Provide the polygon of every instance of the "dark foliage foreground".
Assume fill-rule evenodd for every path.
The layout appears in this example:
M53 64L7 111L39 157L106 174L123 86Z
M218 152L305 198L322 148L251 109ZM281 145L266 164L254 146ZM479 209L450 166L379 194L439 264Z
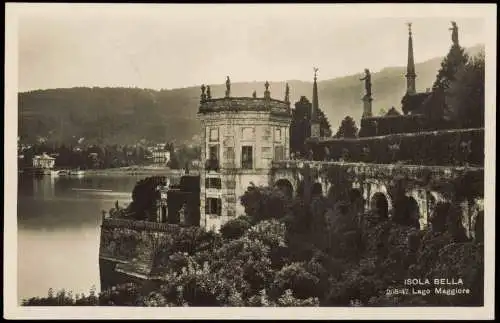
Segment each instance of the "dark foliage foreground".
M288 199L280 190L261 187L250 187L242 198L247 215L231 221L223 227L220 234L200 234L200 239L195 239L197 246L184 250L182 241L171 246L165 262L167 268L162 286L152 292L146 292L133 283L116 286L97 295L93 290L88 296L82 295L76 297L63 291L54 296L51 290L48 297L25 300L24 305L62 305L175 306L407 306L411 305L462 306L478 306L482 305L484 256L482 238L482 216L478 216L475 241L467 239L459 221L459 211L450 204L438 204L429 229L421 231L405 224L401 217L382 219L374 212L366 214L360 213L359 201L348 197L336 200L316 197L306 203L302 198ZM462 285L434 285L434 278L462 281ZM404 285L409 277L431 282L426 285ZM405 295L393 291L406 289L410 293ZM469 289L468 295L458 290ZM425 291L414 295L413 290ZM428 289L429 295L422 295ZM193 241L191 236L185 239Z

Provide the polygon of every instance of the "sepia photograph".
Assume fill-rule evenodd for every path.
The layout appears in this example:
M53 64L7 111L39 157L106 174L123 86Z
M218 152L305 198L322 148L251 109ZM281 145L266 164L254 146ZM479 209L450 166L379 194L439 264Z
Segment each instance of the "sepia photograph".
M496 97L496 4L122 4L7 3L6 7L5 77L4 318L248 318L357 319L361 318L494 319L494 256Z

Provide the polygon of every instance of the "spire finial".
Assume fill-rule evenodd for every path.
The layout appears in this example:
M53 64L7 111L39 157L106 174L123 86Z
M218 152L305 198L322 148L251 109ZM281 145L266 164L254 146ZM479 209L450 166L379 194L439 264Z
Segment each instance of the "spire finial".
M285 97L284 101L288 103L289 103L289 99L290 89L287 81L285 88Z
M416 89L415 80L416 78L415 67L413 49L413 43L412 32L411 28L412 24L411 22L407 22L409 32L408 43L408 55L407 72L405 76L407 80L407 94L414 94L416 93Z
M314 72L313 93L312 99L311 114L310 126L311 128L311 137L315 138L320 137L319 110L318 88L317 85L317 73L319 69L316 67L313 68Z

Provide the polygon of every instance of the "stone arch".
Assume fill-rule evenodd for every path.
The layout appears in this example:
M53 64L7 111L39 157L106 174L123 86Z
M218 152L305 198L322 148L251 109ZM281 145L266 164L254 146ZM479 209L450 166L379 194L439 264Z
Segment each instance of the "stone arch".
M317 182L311 186L311 196L323 196L323 185L321 183Z
M396 200L394 205L393 220L397 223L403 225L409 225L418 229L419 229L423 226L420 222L421 218L421 211L418 203L414 196L404 196L400 197Z
M371 196L370 201L370 209L374 211L383 219L387 219L389 216L389 199L387 195L381 192L376 192Z
M451 207L451 203L442 201L436 203L433 208L429 220L432 230L436 232L444 232L446 229L446 219L448 215L449 210Z
M380 183L370 183L368 186L369 194L369 198L368 202L370 208L372 199L375 194L380 193L384 195L388 203L389 216L391 216L393 208L393 197L385 185Z
M418 230L419 229L423 226L420 222L421 218L421 211L417 201L416 201L414 197L410 196L407 201L408 201L408 208L410 224L415 226Z
M462 223L462 211L460 207L449 202L438 202L433 210L432 215L430 219L432 230L438 232L442 232L447 231L454 236L455 239L459 240L463 240L467 239L465 229Z
M292 198L294 195L294 188L291 182L287 179L282 178L282 179L277 180L273 186L283 191L284 194L290 198Z

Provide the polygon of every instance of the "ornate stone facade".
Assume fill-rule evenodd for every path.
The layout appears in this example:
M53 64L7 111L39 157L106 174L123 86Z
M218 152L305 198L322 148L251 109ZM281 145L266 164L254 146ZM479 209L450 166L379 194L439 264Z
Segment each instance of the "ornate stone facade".
M251 183L258 185L268 185L272 160L289 160L290 150L290 134L291 112L289 102L272 99L267 95L263 98L249 97L206 99L201 102L198 115L202 126L202 142L201 157L205 162L200 174L200 211L201 215L200 226L210 230L218 230L222 224L235 217L244 214L244 210L239 200Z

